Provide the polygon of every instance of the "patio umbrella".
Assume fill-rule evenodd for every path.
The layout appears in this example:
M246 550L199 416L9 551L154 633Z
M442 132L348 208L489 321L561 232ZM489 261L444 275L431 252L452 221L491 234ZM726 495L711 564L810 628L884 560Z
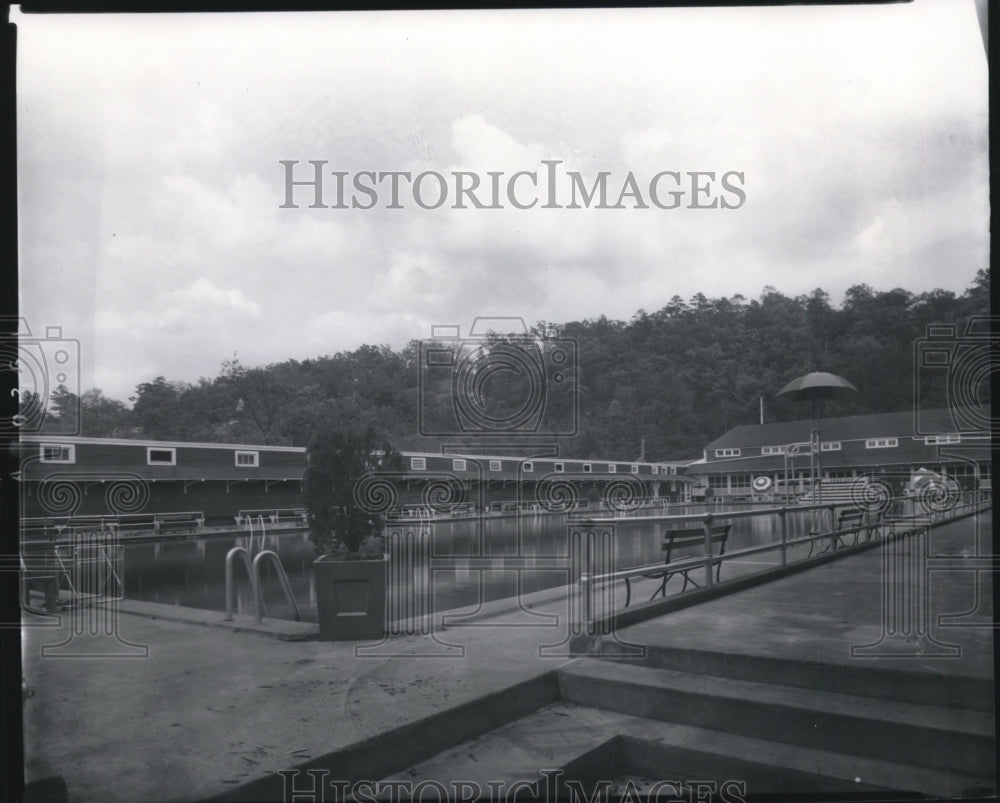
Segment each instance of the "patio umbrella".
M857 392L857 387L841 376L826 372L815 371L804 375L792 380L783 387L777 395L785 395L795 400L813 402L814 416L819 401L832 399L835 391L846 390Z
M858 392L856 387L846 379L838 375L827 372L814 371L794 379L785 385L777 394L801 401L810 401L812 410L812 416L816 424L815 436L819 442L819 402L833 398L835 392L843 390ZM820 454L818 450L814 454L815 459L814 480L821 477ZM813 481L814 502L816 499L817 483ZM822 492L819 488L819 501L822 502ZM816 448L820 448L817 441Z

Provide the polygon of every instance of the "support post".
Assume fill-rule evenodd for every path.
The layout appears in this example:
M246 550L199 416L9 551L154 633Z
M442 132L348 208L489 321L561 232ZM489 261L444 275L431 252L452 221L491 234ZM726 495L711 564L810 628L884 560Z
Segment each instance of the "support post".
M781 566L783 567L787 565L787 520L786 516L787 512L787 508L782 508L779 513L781 546Z
M710 513L705 516L704 529L704 549L706 558L705 569L705 587L708 588L713 585L713 577L712 544L711 539L712 529L711 525L712 517Z

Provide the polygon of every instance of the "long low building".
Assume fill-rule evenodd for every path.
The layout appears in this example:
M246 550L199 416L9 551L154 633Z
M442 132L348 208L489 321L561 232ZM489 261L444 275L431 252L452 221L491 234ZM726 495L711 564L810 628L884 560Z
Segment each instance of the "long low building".
M753 498L766 495L799 494L809 491L813 469L824 482L846 481L862 477L880 478L896 483L904 483L921 469L954 479L962 489L991 488L991 455L988 411L957 416L951 409L922 410L918 418L912 411L736 426L707 446L701 459L687 466L686 473L693 481L693 497ZM982 422L982 429L970 428L969 422Z
M307 450L301 447L27 435L20 440L21 468L19 476L23 519L110 517L139 524L155 516L160 521L194 522L202 526L220 526L260 515L270 520L300 516L305 503L302 485L308 463ZM598 460L574 460L550 457L403 452L403 470L377 475L393 484L396 507L484 509L521 504L552 510L565 509L568 503L615 501L626 504L641 500L684 501L690 494L679 464Z
M819 464L818 476L829 482L868 476L903 484L920 470L950 477L962 488L991 488L990 428L970 429L968 421L989 421L989 414L956 416L945 409L922 411L918 422L913 411L737 426L707 446L700 460L659 462L563 458L549 454L530 456L403 452L403 469L388 473L393 508L485 510L508 509L515 505L554 511L606 503L627 506L641 501L684 502L709 498L746 499L800 496L811 488L812 462ZM300 518L305 504L302 483L308 464L306 448L299 447L27 435L20 440L20 485L22 518L114 517L141 526L154 517L217 527L260 515L267 520Z

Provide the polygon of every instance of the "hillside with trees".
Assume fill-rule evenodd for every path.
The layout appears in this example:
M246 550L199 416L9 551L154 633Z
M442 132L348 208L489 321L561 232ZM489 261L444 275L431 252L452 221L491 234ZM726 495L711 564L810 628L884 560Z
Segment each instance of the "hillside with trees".
M927 324L956 323L961 336L970 317L989 314L989 276L983 269L963 295L941 290L916 295L903 289L876 292L868 285L851 286L838 309L820 288L805 296L788 297L768 286L757 299L694 297L686 301L676 296L658 311L639 310L629 322L601 318L561 324L537 323L535 336L558 331L558 338L576 343L577 359L574 381L579 403L578 434L561 440L563 455L576 457L637 458L643 438L647 460L698 457L704 445L735 425L759 422L761 396L767 421L808 418L807 408L774 396L789 379L812 370L832 371L849 379L860 391L824 405L824 416L911 409L914 397L914 343L925 336ZM131 407L92 388L79 398L63 389L54 392L45 432L73 431L77 409L81 416L80 434L89 436L298 445L306 446L321 422L356 428L374 427L400 449L437 451L441 440L420 435L418 413L420 344L415 340L400 351L372 344L330 356L251 367L234 357L223 363L217 376L188 383L159 377L136 385ZM922 404L945 405L948 390L925 381L920 389ZM450 404L448 383L435 391L438 403ZM490 391L504 395L499 384Z

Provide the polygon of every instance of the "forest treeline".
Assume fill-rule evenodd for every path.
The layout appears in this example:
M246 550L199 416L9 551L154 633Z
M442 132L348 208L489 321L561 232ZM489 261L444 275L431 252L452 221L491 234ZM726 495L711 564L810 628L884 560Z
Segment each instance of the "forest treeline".
M832 371L849 379L859 389L824 404L824 416L906 410L913 406L915 382L924 381L921 404L946 404L949 391L938 374L930 384L914 369L913 350L929 324L956 323L960 337L969 318L989 314L989 275L982 269L962 295L940 290L919 294L900 289L877 292L867 285L851 286L838 309L831 305L828 294L818 289L809 294L790 298L767 286L757 299L693 297L686 301L676 296L657 312L639 310L629 322L603 318L559 324L540 322L533 330L575 344L576 371L569 374L578 408L576 435L560 438L562 454L576 458L637 459L643 440L648 460L696 458L704 446L735 425L759 422L762 396L765 421L809 418L808 406L775 396L788 380L812 370ZM55 391L43 429L51 433L75 431L87 436L307 446L320 422L342 422L345 429L375 428L400 450L439 451L442 439L420 435L418 395L438 392L437 402L450 405L450 382L437 389L419 384L420 344L415 340L401 350L371 345L329 356L250 367L233 358L223 363L217 376L190 383L160 377L137 385L129 406L92 388L78 397L61 387Z

